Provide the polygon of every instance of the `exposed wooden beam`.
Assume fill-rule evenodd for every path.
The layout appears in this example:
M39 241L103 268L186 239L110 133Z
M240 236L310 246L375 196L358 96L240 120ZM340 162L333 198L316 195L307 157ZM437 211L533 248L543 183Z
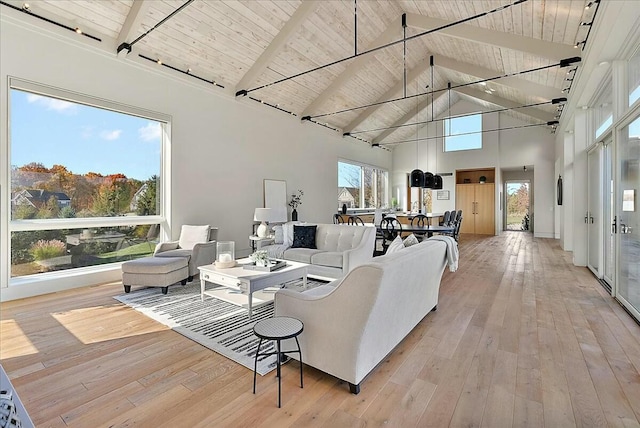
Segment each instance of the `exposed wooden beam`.
M392 128L405 124L419 112L431 105L431 98L426 96L426 98L418 104L417 108L417 112L414 110L409 111L397 120L391 125L390 124L390 129L385 130L372 140L372 143L382 143L382 141L394 132L400 128ZM446 94L442 93L434 97L434 101L436 101L440 98Z
M343 127L344 132L351 132L359 125L374 113L378 109L384 105L374 105L366 108L351 122L344 128ZM403 90L403 80L399 80L388 90L373 103L382 102L398 96L396 95ZM407 73L407 85L414 81L424 70L423 65L418 64L418 66L414 68ZM429 63L427 58L426 63L428 67Z
M130 42L137 37L142 21L149 10L150 4L150 0L134 0L130 10L118 36L116 42L116 46L119 46L123 43Z
M559 61L566 58L580 56L580 50L575 48L571 45L562 44L493 30L485 29L480 27L467 24L459 24L438 31L437 34L450 36L499 47L511 49L536 55L543 58L547 58L555 61ZM446 20L415 14L407 13L407 25L425 31L451 24L454 22Z
M452 89L460 94L461 94L505 108L512 109L517 112L531 117L539 121L548 122L554 120L554 115L533 107L519 108L522 104L493 95L488 94L482 91L466 87Z
M235 92L239 90L247 89L264 71L272 61L281 51L284 46L295 36L297 31L306 21L309 16L314 13L317 8L320 4L320 0L307 0L302 2L291 17L285 24L271 42L237 84Z
M342 73L334 79L328 87L306 107L301 116L313 115L318 113L318 109L331 97L342 88L342 86L363 69L367 62L373 59L374 55L369 54L360 56L351 61ZM397 18L375 39L367 49L372 49L393 42L402 36L401 18Z
M541 97L551 99L565 96L560 90L556 88L538 84L515 76L497 79L492 81L492 83L505 86L519 91L525 94L534 94ZM488 79L503 74L501 72L481 67L468 63L462 62L445 56L437 55L434 58L434 66L440 67L475 77L479 79Z

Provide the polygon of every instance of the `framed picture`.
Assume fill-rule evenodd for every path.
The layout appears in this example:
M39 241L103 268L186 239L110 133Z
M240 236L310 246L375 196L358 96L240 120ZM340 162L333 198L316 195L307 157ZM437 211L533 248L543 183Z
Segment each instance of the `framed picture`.
M264 179L264 208L271 208L272 218L271 222L274 223L287 222L287 199L286 182L283 180L278 180Z
M629 189L631 190L623 190L623 195L622 210L624 211L628 211L632 212L635 211L635 203L634 205L635 199L635 193L634 189Z
M449 200L450 198L450 191L448 190L438 190L437 193L437 200Z

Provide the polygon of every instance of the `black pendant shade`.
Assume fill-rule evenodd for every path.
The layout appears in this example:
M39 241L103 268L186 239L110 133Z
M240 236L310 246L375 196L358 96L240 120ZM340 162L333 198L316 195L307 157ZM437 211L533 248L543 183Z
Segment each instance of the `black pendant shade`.
M425 174L422 170L416 169L411 172L410 177L410 187L424 187L425 179Z
M433 188L434 186L434 176L432 173L428 172L424 172L424 176L425 178L423 188Z
M443 188L443 181L442 176L436 174L435 176L434 174L434 184L433 189L438 190L444 189Z

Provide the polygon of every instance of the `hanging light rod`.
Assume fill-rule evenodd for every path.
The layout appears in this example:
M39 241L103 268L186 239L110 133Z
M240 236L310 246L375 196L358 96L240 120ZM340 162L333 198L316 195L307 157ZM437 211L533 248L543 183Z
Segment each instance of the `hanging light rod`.
M186 70L183 70L165 63L159 59L154 59L138 53L138 56L144 59L158 64L178 72L185 74L189 76L210 84L214 85L221 88L225 88L226 87L218 83L214 80L209 80L199 76L193 74L191 68L187 68Z
M526 128L542 126L550 126L554 129L560 123L556 120L543 123L523 125L510 127L500 128L495 129L483 130L478 132L474 132L460 133L451 136L458 136L471 135L475 134L493 132ZM428 137L405 140L385 143L381 142L377 144L384 146L385 145L396 145L408 143L414 143L420 141L424 141L436 139L444 137L442 136L436 136L432 137Z
M509 108L502 108L494 110L477 112L458 115L450 116L445 118L435 119L419 122L409 123L387 127L356 131L351 131L350 134L357 134L361 133L382 131L392 129L396 129L409 126L439 122L452 118L460 118L481 114L497 113L506 111L539 106L550 104L557 104L566 102L568 98L558 98L548 101L530 104Z
M187 0L184 4L179 7L151 28L131 42L130 43L124 42L120 44L117 48L117 53L119 53L125 49L130 53L132 49L132 46L145 37L150 33L159 27L175 15L192 3L195 0Z
M15 10L26 14L62 28L71 31L102 43L101 39L85 32L79 27L73 27L57 22L53 20L37 14L31 11L30 5L28 3L24 3L22 7L19 7L1 0L0 1L0 5L8 7Z
M360 56L369 54L395 45L401 43L425 36L469 21L477 19L528 1L529 0L517 0L512 3L498 7L488 11L431 29L414 35L407 38L403 38L378 47L373 48L366 51L325 64L272 82L261 86L250 89L244 89L236 92L236 96L245 96L249 93L255 91L293 79L349 60L355 59Z
M558 66L561 67L566 67L581 61L581 57L574 57L564 59L558 63L556 63L527 70L502 75L457 85L450 87L453 89L469 86L476 84L480 84L484 82L493 81L505 78L543 70ZM334 112L318 114L310 117L315 118L344 113L352 111L376 106L410 99L426 95L432 95L437 92L443 92L450 89L448 88L434 89L430 92L425 92L403 97L373 103L366 105L340 110Z

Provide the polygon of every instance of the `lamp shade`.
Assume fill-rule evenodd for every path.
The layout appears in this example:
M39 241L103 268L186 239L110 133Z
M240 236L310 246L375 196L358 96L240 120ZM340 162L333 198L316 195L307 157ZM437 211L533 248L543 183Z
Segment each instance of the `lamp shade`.
M271 221L271 208L256 208L254 214L254 221L266 222Z
M424 181L425 177L423 171L418 169L414 169L410 174L410 187L423 187L424 185Z
M438 190L444 189L443 188L443 177L437 174L435 175L434 176L434 184L433 189Z
M434 176L433 174L429 172L425 172L424 175L425 179L424 181L424 185L421 187L428 188L433 188L434 186Z

